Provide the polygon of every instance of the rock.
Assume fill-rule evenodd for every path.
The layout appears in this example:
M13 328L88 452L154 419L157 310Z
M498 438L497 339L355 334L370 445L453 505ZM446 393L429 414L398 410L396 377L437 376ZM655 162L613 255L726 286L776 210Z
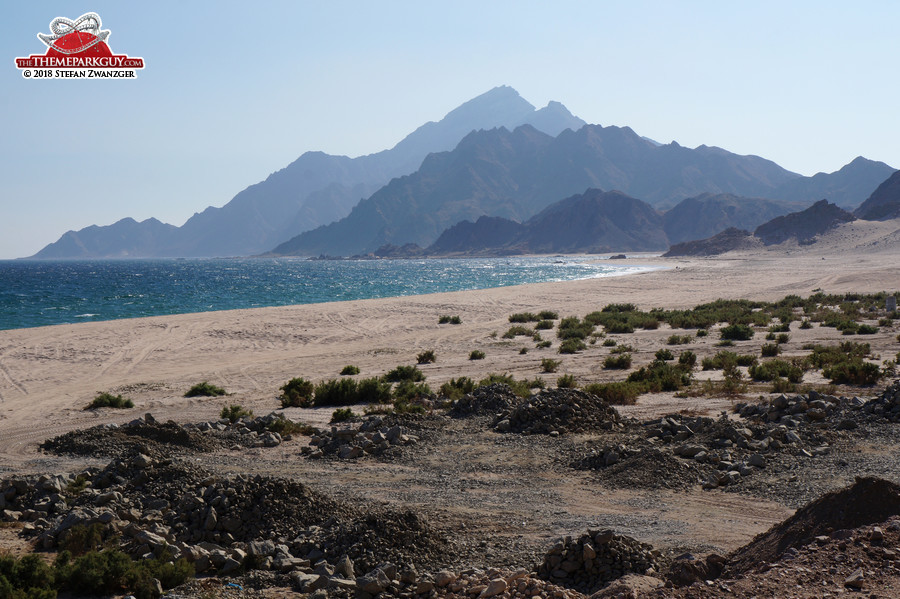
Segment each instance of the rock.
M507 587L507 583L505 579L501 578L497 578L490 581L487 586L479 595L479 597L486 598L493 597L506 591Z
M391 582L381 569L376 569L368 574L356 579L356 588L360 591L374 595L378 594L385 590Z
M748 459L748 463L752 466L760 468L766 468L766 459L762 454L758 453L753 453Z
M857 569L848 576L844 581L844 586L854 589L858 590L863 588L864 584L864 574L862 569Z
M338 563L334 570L334 574L338 575L344 578L351 579L355 579L354 567L353 563L348 556L344 555L338 562Z
M442 588L447 586L456 580L456 576L451 572L446 570L442 570L438 572L434 576L436 587Z
M879 526L875 526L871 532L869 538L871 543L876 544L881 544L884 540L884 535L883 531Z

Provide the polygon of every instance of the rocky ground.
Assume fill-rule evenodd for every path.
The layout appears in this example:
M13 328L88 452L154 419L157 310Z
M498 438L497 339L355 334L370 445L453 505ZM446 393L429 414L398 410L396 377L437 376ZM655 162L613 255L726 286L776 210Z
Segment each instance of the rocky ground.
M18 548L55 552L84 526L95 526L135 559L167 554L190 561L201 578L168 593L170 597L215 596L278 597L299 594L320 597L671 597L777 596L820 597L860 591L869 596L897 596L900 514L900 465L895 458L900 440L900 380L872 398L842 397L813 392L741 404L715 418L678 414L646 420L628 418L595 397L578 390L548 389L522 401L503 385L480 388L445 410L412 416L372 416L316 429L288 427L282 415L186 424L157 422L150 414L120 426L107 425L71 432L43 443L49 455L83 456L84 468L73 472L11 477L0 482L0 530L24 543ZM748 531L763 533L747 545Z

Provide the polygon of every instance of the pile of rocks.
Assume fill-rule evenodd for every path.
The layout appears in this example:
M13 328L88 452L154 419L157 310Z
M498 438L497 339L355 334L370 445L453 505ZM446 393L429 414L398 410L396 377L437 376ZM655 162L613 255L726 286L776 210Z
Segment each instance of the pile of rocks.
M507 412L520 403L522 399L517 396L508 385L501 383L496 383L490 385L479 387L472 392L455 401L450 408L449 413L451 417L459 418L474 415L493 415L503 412Z
M621 444L616 446L608 446L591 452L571 463L572 468L597 471L599 479L603 484L617 488L687 490L708 479L712 466L676 457L669 451L656 447L629 447Z
M644 574L660 571L665 563L661 554L650 545L642 543L630 537L615 534L611 531L591 531L577 539L566 537L555 544L547 553L537 572L540 577L556 584L588 594L595 592L609 582L629 573Z
M515 432L527 434L549 434L554 436L561 434L594 432L600 430L610 430L619 426L620 417L615 409L598 397L580 390L563 388L546 390L520 403L507 412L497 416L494 422L494 426L498 432Z
M443 570L433 575L434 585L432 596L439 597L477 597L483 599L494 597L501 599L541 597L552 597L558 599L581 599L581 594L539 578L535 574L523 569L514 572L495 569L484 570L476 569L468 569L457 574L451 571Z
M308 447L302 448L301 452L311 458L317 458L334 455L342 459L353 459L368 455L381 455L391 448L412 445L418 442L419 438L399 424L387 425L381 417L371 416L358 423L349 423L340 427L336 426L312 436Z
M796 428L806 425L822 428L836 428L840 430L855 429L858 423L845 412L856 411L864 405L859 398L846 399L811 391L809 393L789 397L783 394L766 403L748 404L738 404L737 411L744 418L763 422L781 424L791 428Z
M900 378L892 384L878 397L866 403L863 409L868 414L873 414L884 417L891 422L900 422Z

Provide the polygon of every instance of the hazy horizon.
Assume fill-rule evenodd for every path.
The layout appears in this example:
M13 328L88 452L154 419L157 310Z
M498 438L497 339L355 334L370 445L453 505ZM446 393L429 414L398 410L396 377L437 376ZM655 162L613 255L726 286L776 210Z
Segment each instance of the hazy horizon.
M388 149L419 126L498 85L509 85L539 109L554 99L589 123L624 126L664 144L674 140L683 146L714 145L739 154L757 154L801 175L835 171L860 155L900 168L895 101L900 84L892 74L899 43L893 32L900 5L885 1L853 5L808 2L751 4L637 2L622 6L507 2L440 5L400 2L390 4L273 2L251 7L235 2L129 5L105 1L19 4L8 7L4 93L0 259L32 255L67 231L132 217L139 221L151 217L176 225L209 206L223 206L237 193L282 168L308 150L356 156ZM37 81L24 79L13 63L14 58L45 52L36 34L47 31L54 16L74 18L91 11L99 13L114 53L143 57L147 65L135 81Z

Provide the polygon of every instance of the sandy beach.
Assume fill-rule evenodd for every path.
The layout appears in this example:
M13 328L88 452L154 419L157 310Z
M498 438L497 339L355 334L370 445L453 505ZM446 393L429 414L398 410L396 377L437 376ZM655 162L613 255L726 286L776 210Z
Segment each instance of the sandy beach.
M560 357L553 349L519 354L523 341L502 340L509 313L553 309L562 315L583 315L613 302L632 302L644 309L688 307L719 298L777 300L788 294L900 291L900 270L897 266L900 224L857 222L842 227L811 247L790 246L704 259L645 258L627 262L662 265L668 269L628 276L386 299L204 313L0 331L0 461L9 469L21 469L40 457L37 443L64 431L105 422L122 422L148 410L158 417L183 422L214 418L226 402L243 404L261 415L277 408L278 387L297 375L316 381L335 377L344 365L355 364L364 376L378 376L397 365L414 363L417 352L432 349L438 361L423 368L433 388L458 375L476 379L490 372L507 372L517 377L538 375L541 357ZM610 379L594 354L565 355L561 371L575 374L581 382ZM83 407L101 390L125 394L136 402L137 409L124 413L108 410L84 412ZM184 399L183 394L192 384L206 380L223 387L231 394L225 399ZM439 315L460 315L462 325L438 325ZM467 357L472 349L484 350L487 359L472 362ZM648 350L658 348L660 332L645 339ZM645 412L653 410L653 397L638 402ZM309 411L303 417L317 420Z

